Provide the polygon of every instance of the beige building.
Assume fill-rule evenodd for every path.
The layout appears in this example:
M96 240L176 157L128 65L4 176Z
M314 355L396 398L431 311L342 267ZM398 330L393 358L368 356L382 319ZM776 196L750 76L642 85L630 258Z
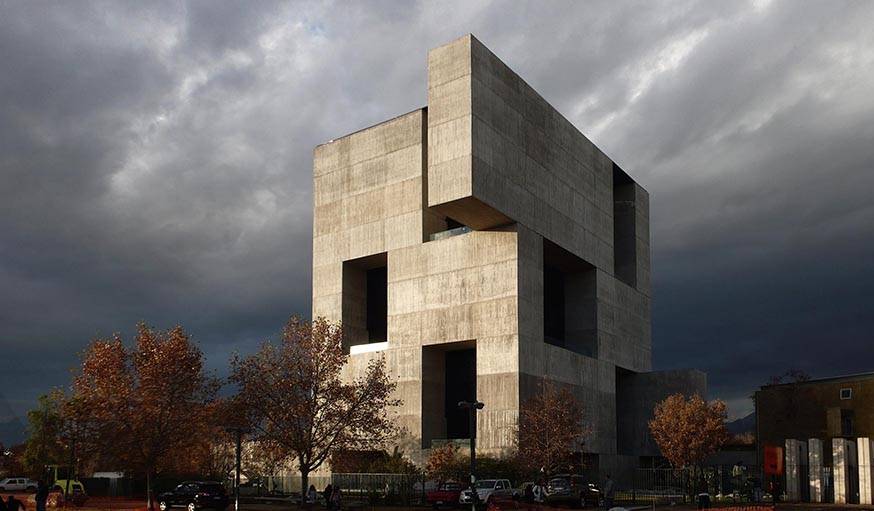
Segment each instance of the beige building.
M385 356L404 403L398 417L422 451L443 440L469 436L466 413L457 409L457 401L476 398L485 403L475 430L479 448L497 453L511 447L519 408L545 378L569 386L582 401L593 432L583 448L601 468L636 465L639 456L656 455L645 431L653 402L672 391L705 393L706 377L696 370L652 373L649 194L472 35L428 52L428 106L316 147L314 158L313 315L343 321L350 357L349 377L363 370L372 359Z

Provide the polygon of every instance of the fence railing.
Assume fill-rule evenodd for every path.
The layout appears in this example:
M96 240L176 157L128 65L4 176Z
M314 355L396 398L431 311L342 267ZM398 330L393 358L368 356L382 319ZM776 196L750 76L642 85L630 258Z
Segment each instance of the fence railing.
M426 487L426 483L422 475L418 474L358 473L335 473L325 476L310 476L307 481L320 492L329 484L336 488L340 488L345 499L375 503L410 505L421 504L424 500L424 494ZM286 475L269 478L273 493L298 494L301 490L301 477L297 475Z

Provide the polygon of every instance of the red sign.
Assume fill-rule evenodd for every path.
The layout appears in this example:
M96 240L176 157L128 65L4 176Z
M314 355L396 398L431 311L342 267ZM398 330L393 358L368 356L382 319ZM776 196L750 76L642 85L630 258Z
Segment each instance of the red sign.
M783 475L784 469L784 458L783 453L784 451L782 447L769 445L764 445L764 471L766 475L772 475L779 476Z

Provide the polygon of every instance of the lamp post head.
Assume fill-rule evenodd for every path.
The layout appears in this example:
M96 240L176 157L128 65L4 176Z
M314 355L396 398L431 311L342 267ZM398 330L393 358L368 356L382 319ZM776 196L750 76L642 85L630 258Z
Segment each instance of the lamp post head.
M470 402L468 401L461 401L457 404L459 408L471 409L475 409L479 410L484 408L484 403L477 401Z

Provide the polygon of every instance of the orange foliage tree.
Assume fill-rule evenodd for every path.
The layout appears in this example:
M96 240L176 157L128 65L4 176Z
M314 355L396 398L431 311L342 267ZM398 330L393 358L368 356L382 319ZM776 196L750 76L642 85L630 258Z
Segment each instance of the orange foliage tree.
M707 457L715 452L728 441L729 435L725 426L726 414L726 404L719 400L707 403L698 394L687 398L681 394L672 394L656 405L653 418L648 424L653 437L660 450L675 469L691 468L694 474L696 469Z
M236 356L231 360L232 370L230 381L238 386L237 403L241 411L249 420L252 433L256 440L268 442L295 459L302 478L302 493L306 494L309 473L318 468L336 452L374 448L399 432L387 410L401 402L392 397L396 385L387 374L384 359L378 358L370 362L361 375L354 379L344 380L341 373L348 360L343 348L343 333L340 326L318 317L312 324L293 316L284 328L279 346L265 343L258 353L244 358Z
M538 392L525 401L520 409L516 435L517 456L521 465L529 471L539 471L548 475L565 470L572 464L573 453L579 451L584 440L591 430L584 420L582 403L565 387L561 387L544 379Z
M432 448L426 464L425 471L428 476L441 484L447 481L452 480L463 481L465 478L465 473L468 469L467 464L468 460L461 455L459 447L453 443L448 443L442 446Z
M210 428L212 402L219 387L218 380L205 374L201 352L180 326L167 331L156 331L140 323L133 348L125 347L119 335L93 341L83 354L80 371L74 378L72 395L67 404L67 414L77 422L82 447L92 451L88 454L113 459L121 465L138 470L146 476L148 507L153 508L151 482L157 471L173 468L197 442L193 441Z

